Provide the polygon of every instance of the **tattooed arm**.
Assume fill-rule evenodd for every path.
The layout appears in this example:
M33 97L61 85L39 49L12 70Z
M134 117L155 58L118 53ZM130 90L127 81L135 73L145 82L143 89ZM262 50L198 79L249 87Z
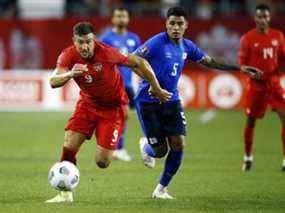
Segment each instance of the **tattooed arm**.
M253 67L240 65L234 63L228 62L222 59L219 59L208 56L204 56L199 62L201 64L209 68L212 68L222 70L240 70L243 72L247 73L252 77L256 79L260 79L261 75L262 72L258 69Z

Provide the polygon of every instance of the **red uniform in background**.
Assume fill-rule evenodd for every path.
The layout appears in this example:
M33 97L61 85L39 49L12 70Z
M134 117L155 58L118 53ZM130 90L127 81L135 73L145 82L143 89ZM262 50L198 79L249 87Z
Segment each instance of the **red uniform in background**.
M77 103L75 112L69 120L66 129L78 132L86 135L87 139L91 138L95 129L96 141L101 147L109 149L116 149L116 147L124 126L126 109L128 103L128 99L124 89L123 82L117 66L125 62L128 58L118 53L115 49L95 40L95 47L93 57L89 59L83 59L73 45L64 50L59 57L57 63L57 67L71 69L76 64L87 64L88 70L89 71L74 79L80 89L80 97Z
M246 99L246 115L255 119L263 117L266 111L267 106L269 105L273 108L285 108L285 101L284 92L280 85L279 80L278 72L279 62L280 57L285 57L285 44L284 37L283 33L270 27L267 34L260 34L254 29L248 32L242 36L241 41L241 46L239 54L239 64L244 65L252 66L258 68L263 71L262 79L260 80L249 79L248 83Z

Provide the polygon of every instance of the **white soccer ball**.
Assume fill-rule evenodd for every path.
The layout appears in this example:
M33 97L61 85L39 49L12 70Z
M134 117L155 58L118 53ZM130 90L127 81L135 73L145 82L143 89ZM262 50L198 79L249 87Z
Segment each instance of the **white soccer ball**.
M48 179L52 187L58 190L63 191L71 191L76 188L77 184L78 186L80 176L78 168L72 163L67 161L61 161L63 162L58 162L54 164L51 168L49 172Z

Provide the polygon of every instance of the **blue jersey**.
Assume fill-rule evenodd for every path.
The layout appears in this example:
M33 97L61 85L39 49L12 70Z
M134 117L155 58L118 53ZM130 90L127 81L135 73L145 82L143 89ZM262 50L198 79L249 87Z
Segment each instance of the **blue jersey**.
M180 99L177 87L178 81L181 75L186 59L196 62L202 59L205 55L193 42L184 38L178 45L171 41L166 32L163 32L156 35L148 40L134 52L144 58L149 62L155 73L156 77L160 83L161 87L173 93L173 95L170 101L176 101ZM142 102L158 102L158 99L153 98L149 95L148 90L150 86L147 81L142 81L139 87L138 92L136 96L136 100Z
M126 32L126 33L122 35L115 33L112 29L108 30L100 36L99 40L119 50L120 53L126 56L133 52L134 51L138 48L140 44L140 40L138 36L135 34L131 32ZM132 87L132 72L129 68L122 66L119 69L122 75L124 81L125 87Z

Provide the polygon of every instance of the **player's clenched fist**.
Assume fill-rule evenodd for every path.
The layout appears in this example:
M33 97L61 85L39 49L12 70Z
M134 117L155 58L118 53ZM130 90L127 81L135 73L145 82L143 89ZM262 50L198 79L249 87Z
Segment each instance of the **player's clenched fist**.
M79 76L83 73L88 71L87 65L85 64L78 64L78 63L74 65L70 72L70 76L73 77L71 78Z
M150 87L149 92L154 98L158 98L161 102L166 102L171 99L172 95L172 93L168 92L168 91L161 88L154 89L153 87Z
M261 80L262 72L262 71L257 68L250 66L241 66L241 71L249 74L251 78L259 80L260 78Z

